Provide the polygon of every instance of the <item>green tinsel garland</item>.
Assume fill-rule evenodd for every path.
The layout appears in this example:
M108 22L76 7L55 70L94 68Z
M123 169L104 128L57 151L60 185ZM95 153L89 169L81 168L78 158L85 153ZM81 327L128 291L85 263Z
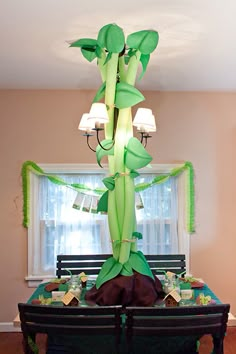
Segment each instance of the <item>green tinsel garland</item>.
M135 186L135 192L139 192L151 187L156 184L164 183L166 181L171 177L175 177L182 173L182 172L187 171L186 192L187 197L186 204L186 227L188 232L191 233L195 232L195 204L194 181L194 173L193 166L191 162L185 162L181 167L172 169L169 173L164 174L156 176L150 183L142 183ZM53 183L64 186L72 188L77 191L86 194L87 191L92 192L98 195L102 195L106 190L101 188L92 189L84 185L80 184L70 184L64 181L60 178L54 175L49 174L44 172L37 164L31 161L27 161L23 163L21 173L22 177L23 197L23 226L28 228L29 224L29 216L30 186L30 182L29 173L30 171L38 175L45 176Z

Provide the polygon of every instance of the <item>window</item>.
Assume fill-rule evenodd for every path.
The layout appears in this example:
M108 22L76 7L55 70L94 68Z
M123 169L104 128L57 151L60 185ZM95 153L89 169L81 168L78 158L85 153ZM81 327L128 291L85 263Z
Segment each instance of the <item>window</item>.
M31 220L28 232L28 275L26 279L31 281L32 286L35 280L40 280L47 277L51 277L55 274L56 260L57 254L78 254L111 253L111 245L107 219L107 215L81 211L87 197L82 198L79 210L73 207L78 192L67 186L52 183L47 177L31 173L30 212ZM136 204L137 230L142 233L143 237L138 243L138 248L145 254L185 253L188 267L189 238L184 229L184 202L183 173L178 177L171 177L166 182L154 185L136 194ZM52 174L54 173L69 185L75 183L84 185L90 188L92 196L94 188L105 188L102 181L107 174L107 169L101 169L96 165L50 165L39 166L46 172ZM148 184L159 174L168 172L177 165L153 165L153 169L144 169L135 180L135 185Z

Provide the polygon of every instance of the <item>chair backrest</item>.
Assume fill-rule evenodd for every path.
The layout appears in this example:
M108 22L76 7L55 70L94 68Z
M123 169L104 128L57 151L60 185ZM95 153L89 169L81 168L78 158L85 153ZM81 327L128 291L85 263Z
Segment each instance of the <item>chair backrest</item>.
M127 317L126 324L126 336L130 354L132 351L133 342L135 336L155 336L157 341L159 337L170 336L201 336L207 334L213 335L214 353L216 354L223 353L223 342L227 327L228 316L230 305L228 304L216 304L218 305L199 306L159 308L155 307L126 307L126 313Z
M66 268L70 270L72 274L77 274L83 271L89 275L98 275L101 268L106 259L112 256L111 254L96 254L91 255L57 255L57 267L56 274L59 279L62 276L68 275ZM181 254L173 254L169 255L165 254L166 255L145 255L146 259L151 269L154 273L158 275L163 274L163 271L171 271L178 274L182 273L186 270L185 255Z
M103 306L71 307L55 306L35 305L23 303L19 303L18 306L21 324L21 327L24 339L24 345L26 353L30 352L28 342L29 336L35 344L35 335L38 333L45 333L52 336L61 335L75 335L79 336L88 335L104 335L108 334L114 336L114 341L116 346L119 346L121 331L121 314L122 306ZM91 346L95 346L96 342L91 340Z
M145 257L151 269L154 273L158 275L163 274L163 271L170 271L177 274L183 273L186 269L186 258L184 254L160 254L156 255L145 255Z
M81 272L85 272L87 276L88 275L98 275L102 266L106 259L112 256L111 254L95 254L91 255L58 255L57 258L57 265L56 274L58 278L62 278L61 277L69 274L67 270L68 268L72 274L78 274Z

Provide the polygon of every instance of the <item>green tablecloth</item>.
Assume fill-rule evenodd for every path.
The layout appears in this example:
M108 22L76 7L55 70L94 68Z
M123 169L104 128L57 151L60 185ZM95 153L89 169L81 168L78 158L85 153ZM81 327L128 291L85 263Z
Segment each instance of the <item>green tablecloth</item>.
M47 354L69 354L117 354L117 348L114 347L114 339L109 336L90 337L89 335L81 337L79 336L67 337L64 336L49 338L48 343L48 349ZM142 338L135 339L135 353L140 354L171 354L190 354L196 352L196 347L198 344L198 337L183 337L159 338L158 341L154 338L150 337L146 338ZM38 299L40 295L46 298L51 298L51 293L46 291L45 288L46 283L41 283L29 299L28 304L34 299ZM205 296L210 295L212 299L216 301L216 303L220 303L220 301L215 294L211 291L209 287L205 284L203 288L194 289L194 295L195 299L202 292ZM86 289L82 289L81 298L80 298L82 307L87 305L84 299L86 291L94 285L94 282L88 281ZM122 354L127 352L125 345L125 338L123 334L120 353ZM93 346L93 340L97 344Z
M51 292L45 291L45 286L49 283L41 283L36 289L30 298L29 297L28 304L29 302L30 304L33 299L38 299L40 295L44 297L45 298L51 298ZM202 288L198 288L194 289L194 296L195 300L202 292L205 296L211 296L212 299L216 301L216 303L221 303L217 296L215 295L207 285L206 283ZM96 282L88 280L87 284L87 288L83 288L82 291L80 301L81 299L81 305L86 305L86 301L84 299L86 291L90 289L95 283Z

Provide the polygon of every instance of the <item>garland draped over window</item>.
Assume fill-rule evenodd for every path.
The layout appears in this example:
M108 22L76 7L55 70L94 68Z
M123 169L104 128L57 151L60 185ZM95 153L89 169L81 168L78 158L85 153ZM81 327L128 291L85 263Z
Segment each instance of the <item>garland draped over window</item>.
M61 178L53 174L46 173L35 163L31 161L27 161L23 163L21 173L22 177L23 197L23 226L27 228L29 226L30 218L29 212L30 196L30 179L29 174L31 172L39 176L45 176L53 183L67 187L75 190L80 193L87 194L91 194L92 193L98 196L102 196L106 192L106 188L103 189L101 188L92 189L82 184L71 184L66 182ZM151 182L147 183L140 183L135 186L135 192L139 192L151 187L156 184L165 183L170 177L177 176L186 170L187 175L186 182L186 226L187 232L191 233L195 232L195 205L194 182L194 172L192 163L187 161L181 166L173 169L168 173L161 174L156 176Z

